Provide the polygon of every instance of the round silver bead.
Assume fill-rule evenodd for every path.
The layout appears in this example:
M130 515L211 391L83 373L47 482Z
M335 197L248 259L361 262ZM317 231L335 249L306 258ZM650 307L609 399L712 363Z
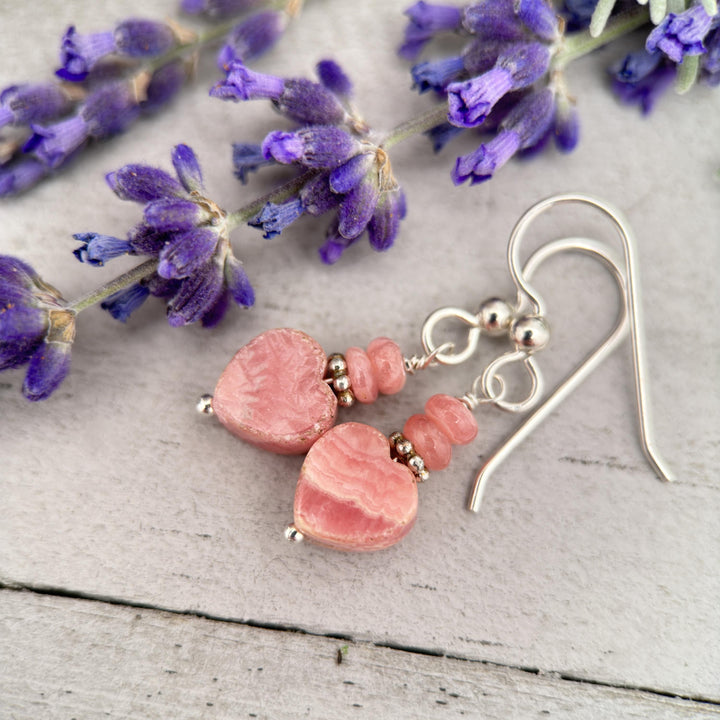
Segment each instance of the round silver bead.
M289 525L284 532L284 536L286 540L297 543L303 541L304 537L302 533L293 525Z
M327 373L334 377L343 374L347 371L347 364L343 355L338 353L328 356L327 367Z
M415 454L407 459L407 466L417 475L425 469L424 461L420 455Z
M388 438L390 444L393 448L396 446L397 442L403 439L402 434L398 431L394 431Z
M517 319L512 324L510 331L512 339L517 347L532 350L541 350L548 344L550 337L550 331L547 323L541 316L529 315Z
M430 474L428 470L427 469L423 469L423 470L417 473L416 480L418 482L424 482L428 480L430 476Z
M349 388L338 393L337 396L338 404L342 407L350 407L354 405L355 401L355 396Z
M507 302L499 298L491 298L482 303L477 314L479 323L482 329L489 335L494 336L501 335L506 332L512 320L513 310Z
M414 450L412 443L407 439L403 437L402 439L395 443L395 447L396 453L401 457L406 457L412 454Z
M336 392L341 392L350 389L350 379L348 375L341 374L336 376L333 381L333 387Z
M199 399L196 405L196 408L199 413L206 415L214 415L214 410L212 405L213 397L211 394L203 394Z

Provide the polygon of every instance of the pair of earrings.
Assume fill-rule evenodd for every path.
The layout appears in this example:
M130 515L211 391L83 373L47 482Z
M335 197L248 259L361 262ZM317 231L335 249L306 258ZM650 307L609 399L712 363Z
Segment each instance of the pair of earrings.
M672 479L651 444L633 241L627 223L614 208L590 196L566 193L539 202L523 215L511 233L507 252L509 270L518 292L514 304L493 297L475 313L452 307L438 309L425 320L421 335L424 355L405 358L396 343L384 337L372 341L366 351L356 347L327 357L318 343L301 331L284 328L266 331L238 351L218 380L214 395L201 398L198 410L215 415L233 433L258 447L285 454L307 453L296 488L293 524L286 529L286 537L295 541L305 539L340 550L364 551L388 548L406 535L415 523L418 501L417 484L449 464L452 445L471 443L479 430L472 412L481 405L491 405L513 413L534 411L490 457L476 476L468 502L469 509L477 513L490 475L512 450L620 345L630 331L641 442L646 456L660 479ZM531 283L534 272L549 258L563 252L583 252L601 261L615 278L621 295L621 312L613 331L539 406L543 390L542 375L534 357L550 340L543 299ZM407 375L429 367L460 364L473 357L482 334L508 336L513 347L489 364L464 396L432 395L422 413L410 416L403 429L385 436L373 427L351 421L334 426L338 406L372 402L380 394L392 394L403 389ZM532 222L551 207L573 202L601 210L613 223L623 246L622 262L606 243L582 238L563 238L543 244L522 267L519 258L520 243ZM509 400L502 369L517 362L526 369L531 387L525 399ZM467 345L458 351L452 342L436 344L434 335L439 324L452 318L467 325Z

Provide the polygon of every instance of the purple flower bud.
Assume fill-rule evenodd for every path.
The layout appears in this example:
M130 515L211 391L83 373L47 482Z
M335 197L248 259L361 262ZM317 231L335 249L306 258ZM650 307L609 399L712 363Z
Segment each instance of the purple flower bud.
M231 31L225 44L218 55L217 62L219 69L223 70L228 67L230 62L237 59L246 61L259 56L271 48L281 36L287 25L287 14L273 11L261 12L238 24Z
M252 286L241 262L235 258L232 254L228 254L224 267L225 282L235 302L239 305L245 307L251 307L255 302L255 295Z
M544 0L514 0L514 5L515 11L518 17L527 28L540 38L549 42L552 42L558 38L560 32L558 18L553 8Z
M157 257L165 246L172 240L172 234L158 231L153 227L148 226L144 223L138 223L128 234L128 242L130 243L133 253L140 255L145 255Z
M417 56L425 44L437 33L443 31L451 31L459 29L461 22L461 12L459 8L447 5L431 4L421 0L406 10L405 14L409 17L409 22L405 31L404 42L398 51L401 57L411 60Z
M176 43L175 35L170 27L164 23L143 19L128 19L116 26L114 33L115 51L123 55L131 57L153 57L161 55L171 49Z
M119 82L102 87L89 95L86 99L79 113L87 125L89 135L97 139L107 137L121 132L137 118L139 110L136 98L127 83Z
M702 41L711 28L712 19L699 3L679 14L668 13L662 21L648 36L646 43L646 50L651 53L658 51L662 52L675 63L680 63L685 55L697 55L706 52Z
M458 158L452 174L453 182L459 185L469 178L473 184L486 181L519 150L531 148L544 138L551 126L555 115L555 95L548 87L538 92L527 95L511 110L501 124L499 133L490 141L481 145L476 151Z
M319 248L318 253L323 263L330 265L336 263L340 258L343 252L358 240L359 235L349 240L338 233L338 221L336 217L328 227L326 231L326 239L324 244Z
M532 84L545 74L549 66L550 54L547 46L540 43L515 43L506 47L500 55L494 68L480 76L464 82L454 83L448 86L449 122L460 127L475 127L483 122L499 99L511 91L521 89Z
M55 169L61 165L87 141L90 135L89 127L82 117L77 116L48 126L42 126L35 124L31 126L33 133L23 147L23 152L32 152L48 168Z
M320 84L302 78L285 80L285 87L276 104L282 113L302 124L315 125L339 125L344 121L346 112L334 94Z
M579 140L580 130L579 117L575 107L569 103L559 103L555 119L554 128L555 146L562 152L570 152L575 149Z
M10 124L17 125L48 121L56 118L70 111L73 104L64 91L54 83L14 85L4 89L0 94L0 127Z
M376 178L371 172L355 187L347 193L341 202L338 212L338 233L347 239L353 239L357 237L364 231L374 212L381 192Z
M181 5L182 10L189 14L204 14L212 18L221 18L230 17L252 9L259 4L258 0L182 0Z
M35 401L43 400L53 393L64 379L69 371L72 345L66 342L44 342L38 347L30 358L28 368L23 387L23 394L28 400Z
M597 4L597 0L564 0L562 9L566 24L566 31L573 31L582 30L588 27L595 8Z
M187 72L182 60L175 60L164 65L153 73L145 93L145 99L139 104L144 112L153 112L170 102L181 90L187 78Z
M297 162L307 167L321 169L331 169L348 160L359 148L359 142L341 128L327 125L315 125L290 133L279 131L271 132L263 142L262 148L264 157L285 164Z
M701 70L703 79L711 86L717 86L720 82L720 28L711 31L706 37L705 42L707 53L702 57L701 64Z
M178 279L168 279L160 277L156 272L147 277L143 280L142 285L146 287L152 296L164 299L169 299L178 293L183 281Z
M215 262L210 262L199 271L183 280L177 292L168 304L167 315L169 324L174 328L201 320L204 315L213 309L224 289L224 280L222 271Z
M219 98L224 100L241 101L264 98L278 101L285 88L285 83L281 78L254 72L246 67L241 60L234 60L229 63L225 80L216 83L210 90L210 96Z
M0 197L6 197L18 194L34 186L48 174L49 170L45 164L33 158L25 158L0 168Z
M122 322L126 322L132 313L140 307L150 294L148 288L140 284L135 284L112 295L105 300L101 302L101 307L109 312L113 318Z
M507 44L490 40L475 40L465 49L462 55L465 69L468 74L472 76L480 75L490 70L496 63L500 54Z
M393 244L399 230L400 222L406 215L406 205L405 196L402 190L398 190L384 193L381 195L374 212L368 224L368 234L371 247L378 251L388 250Z
M215 327L221 322L225 315L229 306L230 293L225 288L219 295L213 304L205 312L200 319L202 327L209 329Z
M83 244L72 252L78 260L85 263L96 266L102 266L109 260L126 254L133 249L129 241L106 235L95 233L80 233L72 235L74 239Z
M167 279L182 278L190 276L209 262L213 255L217 246L218 236L213 230L205 228L195 228L191 230L173 235L171 241L160 251L157 273Z
M199 205L193 201L181 198L161 198L150 202L144 208L144 215L145 223L162 233L171 232L181 232L190 230L206 218L206 214Z
M287 227L304 213L303 203L298 197L279 204L268 202L257 216L248 222L249 226L260 228L263 232L263 237L267 239L277 236Z
M137 164L129 164L116 171L111 172L106 175L106 182L120 199L144 203L166 197L176 196L185 197L185 192L179 182L163 171L159 169Z
M113 32L109 31L86 35L78 34L74 26L70 26L63 37L61 42L60 59L61 67L56 72L57 77L70 81L83 81L99 60L115 51L115 40Z
M48 326L48 316L46 310L38 306L31 291L20 285L0 280L0 370L17 367L24 364L42 341ZM1 261L7 256L0 256Z
M360 183L370 170L375 160L375 155L372 153L361 153L351 158L346 162L333 170L329 176L329 188L333 193L344 194L348 193Z
M203 180L201 168L198 160L193 150L188 145L182 144L178 144L173 148L171 157L174 168L177 175L184 188L189 192L203 190Z
M329 183L329 177L327 173L323 173L318 175L307 182L300 191L299 195L304 212L314 216L320 216L337 207L341 198L336 194L332 190ZM340 169L335 169L334 173Z
M522 40L526 35L526 30L515 13L515 0L485 0L468 6L464 11L463 26L478 39L505 43Z
M30 290L35 286L36 273L32 267L19 259L12 256L4 255L0 255L0 283L5 283L20 288L24 288Z
M646 50L642 49L631 53L612 65L609 69L610 74L617 80L621 82L631 83L635 83L648 75L656 69L662 60L662 54L658 53L649 54Z
M458 135L463 132L463 128L457 127L448 123L443 123L425 132L432 142L434 152L437 153L443 149L448 142Z
M419 63L411 68L411 73L415 86L421 94L432 89L438 92L444 91L449 83L456 79L464 70L464 59L458 56Z
M639 104L642 114L648 114L652 109L655 103L673 84L676 76L676 66L669 62L659 64L656 69L634 82L622 82L616 79L612 83L613 90L621 101L628 104Z
M261 146L256 144L242 143L237 143L233 145L233 171L236 177L244 184L247 182L247 176L249 172L256 171L259 167L273 164L275 161L265 159Z
M316 66L316 71L322 85L337 96L345 98L351 97L353 89L352 82L339 65L334 61L330 59L326 59L319 62Z

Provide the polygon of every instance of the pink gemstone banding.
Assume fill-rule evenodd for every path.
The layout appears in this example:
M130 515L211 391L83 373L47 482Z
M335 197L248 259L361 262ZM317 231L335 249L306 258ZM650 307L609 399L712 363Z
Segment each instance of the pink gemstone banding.
M373 339L366 350L372 364L380 393L388 395L396 393L403 389L406 379L405 365L402 353L398 345L388 338L382 337Z
M406 422L402 433L413 445L415 450L421 457L428 470L441 470L447 467L450 463L452 452L450 440L432 419L425 415L414 414Z
M221 375L214 392L212 404L216 416L229 431L260 448L283 454L298 454L306 452L334 423L337 410L337 399L331 389L323 380L326 363L326 355L318 343L302 331L286 328L265 331L238 351Z
M295 495L294 514L294 525L307 539L332 548L349 551L370 551L384 549L396 543L410 531L416 519L418 500L417 489L412 472L405 466L391 460L389 443L386 437L376 429L359 423L344 423L333 428L315 443L309 451L302 467Z
M445 434L453 445L462 445L470 443L477 435L478 431L477 421L470 410L457 398L443 394L436 394L429 398L424 409L427 416L432 419Z
M345 358L348 366L347 373L350 379L352 391L357 401L361 403L372 403L377 399L379 390L377 381L372 363L369 357L365 351L358 347L349 347L345 353Z

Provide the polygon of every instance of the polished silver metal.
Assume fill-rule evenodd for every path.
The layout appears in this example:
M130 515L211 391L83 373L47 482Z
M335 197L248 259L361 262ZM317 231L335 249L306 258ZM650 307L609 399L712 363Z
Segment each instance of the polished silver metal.
M333 389L339 393L344 391L350 389L351 385L349 376L345 374L340 374L335 376L333 380Z
M478 513L489 477L499 464L618 347L629 331L631 336L637 407L642 447L646 457L658 476L665 481L672 481L672 475L658 455L651 440L649 407L647 400L647 378L644 359L644 348L638 308L639 287L637 279L634 243L628 224L623 215L611 206L593 197L579 193L553 196L531 207L514 227L508 247L508 262L513 279L518 289L518 307L530 306L533 312L542 315L545 309L543 299L530 282L532 276L541 263L558 252L575 251L588 253L600 259L615 277L622 299L620 317L611 333L548 397L492 455L476 476L468 503L469 509ZM543 212L562 203L581 203L597 208L612 220L619 235L623 250L623 260L619 262L612 250L607 244L583 238L567 238L545 244L535 252L522 269L519 264L519 244L531 222Z
M286 540L296 543L302 542L304 540L304 536L293 524L287 526L284 532L284 536Z
M478 316L460 308L446 307L437 310L430 314L423 324L421 335L421 340L425 352L433 355L436 362L445 365L457 365L466 361L476 352L481 333ZM432 336L438 323L448 319L457 319L469 327L468 331L466 347L458 353L454 352L454 343L444 343L450 346L449 350L441 351L441 346L435 344Z
M412 375L419 370L423 370L429 367L433 367L441 364L435 359L439 353L450 353L454 348L454 343L450 342L446 342L437 347L431 352L421 355L423 356L414 355L411 357L403 357L404 365L406 373Z
M523 348L529 352L533 352L544 349L547 345L550 339L550 330L546 320L542 316L532 315L525 315L514 320L510 327L510 335L512 340L518 348Z
M354 394L350 388L338 392L337 396L338 404L343 407L352 407L355 403L355 398Z
M421 456L416 454L408 458L406 463L411 470L417 475L425 469L425 465L423 460Z
M483 331L492 336L501 336L507 332L513 317L513 309L511 305L504 300L496 297L487 300L482 303L477 314L478 322Z
M533 356L523 349L504 354L488 365L481 375L474 381L471 391L472 396L481 397L501 409L515 413L524 412L530 409L536 404L544 389L544 381ZM499 372L504 367L510 364L522 362L530 378L531 386L526 398L520 400L505 400L505 382ZM499 385L500 392L496 393L493 387L494 382Z
M199 413L210 416L214 415L214 410L212 405L213 397L211 394L203 394L199 399L196 405L196 409Z
M343 355L339 353L334 353L328 357L327 364L327 372L332 376L347 372L347 363Z
M406 457L410 455L414 452L414 448L410 440L404 437L403 437L395 443L395 450L398 456L402 458Z

